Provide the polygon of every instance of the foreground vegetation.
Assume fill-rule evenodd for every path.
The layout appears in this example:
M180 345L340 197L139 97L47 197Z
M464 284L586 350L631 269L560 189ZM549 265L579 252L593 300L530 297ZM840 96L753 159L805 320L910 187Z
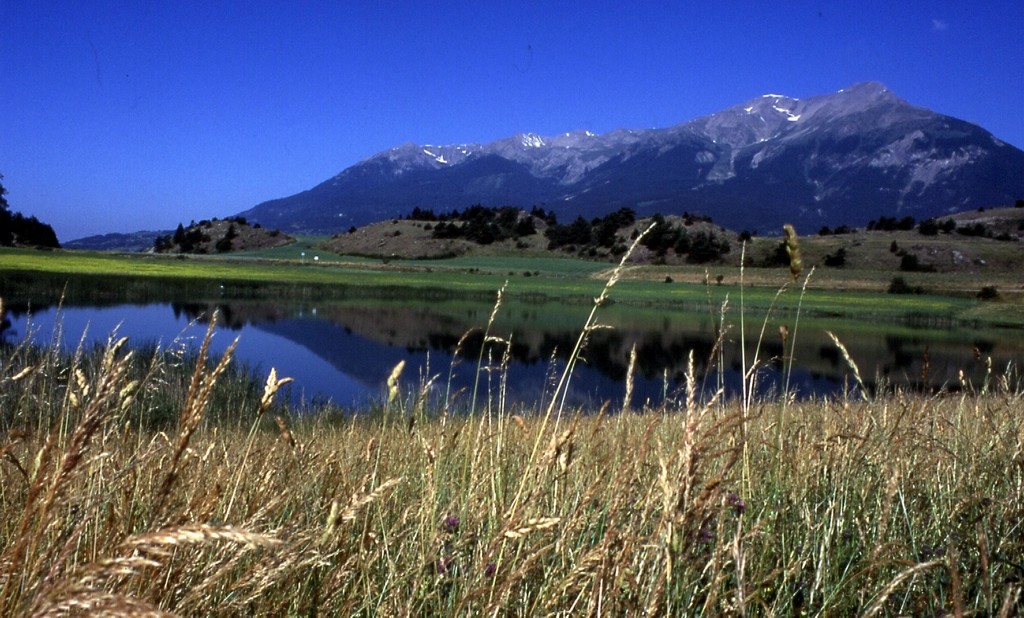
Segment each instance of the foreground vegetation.
M510 410L482 393L475 413L452 414L459 399L437 400L429 382L414 392L402 392L395 367L387 400L374 412L344 418L329 411L299 417L273 402L285 379L271 371L263 387L231 364L231 349L220 360L175 349L131 352L123 339L67 357L54 348L8 347L0 360L0 615L541 615L794 615L934 615L946 612L1009 616L1021 613L1024 494L1024 397L1013 376L990 373L980 384L962 383L958 394L860 393L829 401L730 399L692 387L657 410L634 410L615 402L586 414L557 406L557 390L534 411Z
M1024 609L1024 420L1019 413L1024 397L1013 367L988 369L977 383L965 377L932 395L866 387L840 340L834 340L857 387L838 399L797 401L786 388L770 399L755 398L761 343L745 342L742 295L739 335L746 378L741 396L725 400L720 386L699 387L691 351L685 390L656 409L630 409L630 377L623 400L596 410L570 410L560 402L608 295L623 273L628 252L597 298L564 370L533 409L512 409L503 401L501 361L494 372L483 351L457 353L463 363L475 361L483 386L468 393L450 393L442 376L423 376L420 387L405 393L396 365L380 408L348 417L328 409L297 413L275 403L275 394L288 382L271 370L263 385L232 365L233 345L220 360L207 358L213 323L200 350L131 350L123 338L71 355L26 344L3 348L0 360L0 614L5 615L788 615L1019 615ZM503 287L482 338L497 357L511 345L490 331L502 303ZM785 243L794 279L802 272L798 239L791 233ZM798 326L783 334L791 364Z

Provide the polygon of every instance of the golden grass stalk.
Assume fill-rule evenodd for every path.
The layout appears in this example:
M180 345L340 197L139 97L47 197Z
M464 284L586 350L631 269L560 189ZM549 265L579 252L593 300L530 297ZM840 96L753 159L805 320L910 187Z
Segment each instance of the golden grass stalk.
M945 566L945 560L939 559L929 561L916 564L906 569L893 578L879 594L877 594L872 602L865 611L861 614L862 618L869 618L878 614L883 610L886 602L889 598L902 584L906 580L934 567L941 566Z
M623 399L623 406L621 412L625 413L631 411L634 382L634 375L637 358L636 343L634 342L631 348L625 383L625 393Z
M287 377L278 379L276 368L271 367L267 378L257 414L258 418L262 416L271 406L277 393L281 387L293 382L293 378Z
M134 551L151 558L169 556L176 549L191 545L203 545L213 543L229 543L251 549L259 547L272 547L280 544L281 540L269 535L252 532L232 526L215 526L207 524L193 524L172 527L138 535L129 539L122 544L126 550Z
M477 361L476 371L474 375L474 384L471 397L470 406L470 414L475 413L477 400L480 375L483 368L483 361L487 344L492 341L491 330L496 319L499 310L502 304L504 292L508 284L507 279L497 291L496 299L483 333L483 340Z
M605 302L612 287L618 282L629 259L646 234L652 230L656 224L652 224L645 230L638 234L622 257L619 263L613 270L599 296L594 299L594 303L590 313L583 326L574 348L569 355L569 359L553 392L542 421L529 458L530 465L535 462L546 428L558 405L555 423L556 430L564 408L565 398L572 372L590 333L595 324L596 312ZM508 512L512 514L516 512L526 487L527 478L524 476L517 489Z
M294 381L289 377L279 379L275 368L271 368L266 381L258 410L250 429L242 459L237 468L231 494L224 515L229 517L237 495L239 486L239 480L245 469L260 421L272 404L277 393L281 387ZM287 436L294 448L295 442L282 418L277 416L277 422L281 430L282 436Z
M41 608L33 614L33 618L64 618L68 616L87 616L101 618L173 618L175 614L162 611L150 604L124 594L111 594L93 590L80 590L72 593L51 605Z
M834 344L840 352L848 366L853 373L854 379L858 385L861 398L868 403L870 400L867 390L863 382L857 365L845 346L833 332L827 330L826 333L832 340Z
M322 541L326 541L341 524L354 521L361 511L385 494L393 487L403 482L403 478L399 477L386 480L375 489L369 492L356 492L342 511L336 501L332 502L331 513L327 520Z
M1018 584L1012 584L1007 586L1003 596L1003 600L998 613L998 618L1009 618L1017 614L1015 608L1018 608L1022 587Z
M391 371L387 380L388 398L387 400L389 405L394 403L398 399L400 392L400 378L405 366L405 360L400 360Z
M207 411L212 393L218 379L228 367L238 343L237 338L230 344L216 365L209 371L206 367L210 345L214 335L218 313L214 312L211 318L199 351L186 398L179 415L178 432L168 469L164 475L154 508L154 519L159 519L165 507L173 486L178 479L178 471L182 456L185 452L193 435L198 428Z
M792 278L795 281L799 276L803 269L798 237L794 227L788 223L783 226L784 236L784 243L785 249L790 261L789 268Z
M599 296L594 299L593 305L590 313L586 320L574 347L569 355L567 363L553 392L545 417L550 417L555 411L556 403L558 407L558 417L560 417L564 406L570 380L576 363L579 359L592 331L602 326L596 324L595 320L597 311L607 300L610 292L620 279L628 261L644 237L657 225L652 223L647 229L637 235L622 257L619 263L612 271Z
M57 505L67 489L82 471L82 464L95 436L112 418L112 407L108 404L119 392L119 383L127 372L132 353L118 354L127 341L123 338L108 343L103 355L102 370L97 388L89 390L89 398L80 402L84 407L80 413L80 420L67 441L63 454L51 471L50 462L59 443L60 425L51 430L44 445L35 458L30 477L30 484L13 543L0 556L0 563L19 573L22 577L7 577L0 582L0 598L19 598L27 583L25 579L33 576L37 569L44 567L39 561L42 546L49 529L58 524L55 518Z
M558 525L561 521L561 517L540 517L538 518L532 518L528 519L521 524L504 531L501 535L508 539L520 539L532 533L551 529Z

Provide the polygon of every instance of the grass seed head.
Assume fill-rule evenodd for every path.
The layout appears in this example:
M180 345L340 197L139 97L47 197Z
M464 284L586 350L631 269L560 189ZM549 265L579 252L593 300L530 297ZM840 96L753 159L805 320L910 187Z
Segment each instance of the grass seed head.
M388 402L393 403L397 398L399 394L399 380L405 365L405 360L401 360L396 364L387 380L388 394Z
M789 268L793 279L796 280L802 272L802 261L801 257L798 237L794 227L788 223L783 226L785 237L785 249L790 261Z

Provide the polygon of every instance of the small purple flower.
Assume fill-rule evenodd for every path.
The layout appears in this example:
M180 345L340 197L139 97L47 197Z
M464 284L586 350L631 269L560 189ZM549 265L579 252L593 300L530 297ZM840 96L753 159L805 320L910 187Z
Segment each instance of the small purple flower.
M446 556L442 556L435 561L434 565L435 573L439 575L456 575L457 565L454 558Z
M456 532L460 524L460 520L458 516L454 515L450 515L444 519L442 525L443 530L448 533L452 533Z
M736 515L740 515L747 509L747 505L737 493L729 492L727 499L727 503L733 510Z
M932 546L927 544L922 546L919 552L919 557L923 562L935 558L941 558L945 556L945 549L943 546L939 545Z
M705 544L709 543L714 540L714 534L709 526L705 525L700 528L698 532L697 539L698 543Z
M496 563L490 562L486 564L484 571L485 576L489 577L493 577L496 573Z

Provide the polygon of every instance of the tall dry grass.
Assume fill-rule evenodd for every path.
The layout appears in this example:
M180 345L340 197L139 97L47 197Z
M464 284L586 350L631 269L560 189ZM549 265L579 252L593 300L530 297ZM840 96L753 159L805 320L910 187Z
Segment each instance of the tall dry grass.
M273 401L284 380L273 373L262 386L231 370L231 348L221 359L207 358L213 326L198 354L188 358L165 351L131 352L122 338L69 356L24 345L3 349L0 362L0 615L854 615L1021 614L1024 576L1024 396L1009 377L996 375L981 388L929 396L908 393L788 402L782 426L776 400L722 400L721 390L703 390L691 366L679 401L642 411L566 410L555 392L532 414L515 414L498 404L473 415L449 414L450 399L435 410L423 392L402 393L396 369L382 413L362 416L294 415Z

